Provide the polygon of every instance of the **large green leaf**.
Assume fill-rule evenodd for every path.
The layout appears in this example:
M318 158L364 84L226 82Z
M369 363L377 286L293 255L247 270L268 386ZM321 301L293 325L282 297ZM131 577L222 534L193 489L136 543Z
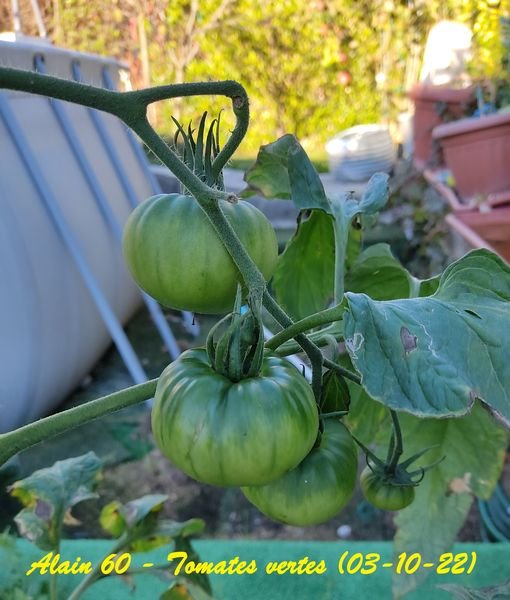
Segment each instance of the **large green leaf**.
M101 468L101 461L92 451L85 455L56 462L53 466L39 470L23 480L18 481L8 488L11 494L19 499L25 507L15 518L16 523L21 535L34 543L43 550L52 550L58 546L60 538L62 525L70 513L72 507L86 499L97 497L92 490L97 481L99 472Z
M262 146L259 150L256 162L245 174L245 180L248 184L248 188L241 193L242 197L247 197L259 194L267 198L289 199L291 195L290 181L288 171L288 152L290 147L295 146L297 140L293 135L288 134L278 139L276 142Z
M247 189L243 191L242 196L247 197L259 194L269 199L291 199L299 209L306 209L319 208L329 212L330 207L319 175L306 153L295 136L287 134L273 143L261 147L255 163L245 175L245 181L249 184Z
M315 168L296 138L294 145L289 147L288 154L288 171L291 189L291 197L294 204L301 209L306 209L319 208L328 212L330 208L329 200L326 196L320 177Z
M339 303L343 300L345 270L360 251L361 233L354 233L353 223L359 215L373 215L385 205L389 197L388 176L383 173L377 173L370 179L360 201L348 192L330 200L326 195L319 175L302 147L294 136L286 135L273 143L262 147L252 168L246 173L245 179L250 186L241 195L246 196L261 194L268 198L291 198L296 207L303 211L313 210L311 218L305 221L301 211L297 234L292 238L280 260L274 279L274 288L278 301L290 312L291 316L298 319L325 308L329 299Z
M375 301L363 294L347 293L348 309L343 317L347 348L354 366L361 373L363 386L372 397L393 409L406 411L419 416L452 416L464 414L470 410L475 399L479 398L505 425L510 426L510 370L506 361L510 355L510 269L498 256L484 249L471 252L448 268L441 277L438 289L433 296L390 301Z
M366 294L375 300L385 300L409 297L413 283L413 279L407 271L392 254L389 245L381 243L371 246L362 252L354 262L346 275L345 286L349 291Z
M396 519L398 530L394 543L396 556L405 551L409 554L419 551L423 562L437 563L439 556L450 549L469 511L473 495L485 499L490 497L501 473L508 441L507 432L495 422L487 412L477 403L470 414L461 418L433 419L419 419L410 415L402 415L401 423L404 434L404 447L407 455L412 455L428 447L432 447L416 465L423 466L445 457L443 461L427 473L417 489L415 502L401 512ZM420 568L414 575L399 575L394 577L394 589L398 598L415 587L431 572Z
M436 564L441 554L447 551L452 545L458 532L465 520L472 504L472 495L465 493L453 493L448 495L440 471L433 470L427 474L417 490L414 502L400 513L396 519L398 530L394 540L394 550L396 558L405 551L408 555L415 553L420 553L422 562ZM418 569L414 575L397 574L393 577L393 586L394 596L397 600L413 590L431 573L427 569Z
M273 289L277 300L290 315L293 319L300 319L313 313L324 309L332 298L334 270L334 236L331 216L320 210L313 210L309 219L300 221L297 232L289 242L279 260L277 268L272 280Z

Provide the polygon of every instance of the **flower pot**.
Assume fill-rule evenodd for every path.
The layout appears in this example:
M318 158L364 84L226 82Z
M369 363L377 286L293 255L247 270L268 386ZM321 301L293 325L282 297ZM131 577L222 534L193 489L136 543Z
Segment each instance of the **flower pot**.
M418 168L422 168L434 159L432 131L436 126L449 119L461 118L475 100L475 87L454 89L446 86L437 86L417 83L409 93L409 97L414 101L413 133L414 145L414 163Z
M457 190L464 201L468 201L475 196L482 195L499 194L510 190L510 113L506 112L474 118L464 119L436 127L433 132L434 139L438 140L442 147L446 164L454 176Z
M504 259L510 263L510 206L495 208L486 212L477 211L461 211L448 215L447 219L448 225L463 237L473 248L485 247L496 252Z

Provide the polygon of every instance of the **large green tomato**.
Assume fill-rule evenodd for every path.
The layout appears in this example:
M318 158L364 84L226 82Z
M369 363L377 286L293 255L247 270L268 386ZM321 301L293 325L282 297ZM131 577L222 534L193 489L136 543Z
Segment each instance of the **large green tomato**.
M238 282L241 282L241 275L210 222L198 203L192 196L177 194L153 196L138 206L130 216L124 229L123 246L124 256L131 274L140 287L151 296L166 306L173 308L202 313L215 314L229 312L233 307ZM267 280L271 278L276 265L278 251L276 236L271 224L263 214L250 203L243 201L234 204L220 200L221 208L249 254Z
M205 349L193 349L185 352L164 370L158 382L152 413L152 427L156 444L172 463L191 477L202 482L222 486L260 485L273 481L298 464L313 446L318 432L318 411L311 388L299 371L286 360L278 357L265 357L259 376L244 379L235 383L212 369Z
M261 512L275 520L289 525L306 526L325 522L340 512L352 496L355 486L357 470L357 450L351 435L340 422L327 419L319 445L312 450L297 467L276 481L264 486L242 488L243 493Z
M395 511L403 509L412 503L415 497L415 486L411 485L396 485L385 479L383 475L373 471L367 466L362 472L360 478L360 487L366 499L374 506L382 510Z

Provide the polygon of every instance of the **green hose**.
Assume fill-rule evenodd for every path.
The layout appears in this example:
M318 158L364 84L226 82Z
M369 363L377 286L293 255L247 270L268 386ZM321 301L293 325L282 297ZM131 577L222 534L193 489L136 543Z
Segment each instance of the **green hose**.
M500 483L498 483L494 493L488 501L480 500L478 502L479 509L482 521L481 533L484 541L495 542L506 542L510 541L510 499Z

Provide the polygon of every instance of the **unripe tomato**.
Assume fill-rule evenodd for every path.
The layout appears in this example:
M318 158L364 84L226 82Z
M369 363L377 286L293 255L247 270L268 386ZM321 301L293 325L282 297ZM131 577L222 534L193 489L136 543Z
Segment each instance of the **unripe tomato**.
M298 370L285 359L277 357L264 357L260 375L233 382L210 367L205 349L193 349L185 352L165 369L158 381L152 413L152 427L156 444L172 463L191 477L201 482L222 486L262 485L274 480L296 466L308 453L316 440L318 429L318 409L310 386Z
M340 512L352 496L355 486L357 470L357 450L351 435L339 421L327 420L318 447L314 447L297 467L272 483L257 487L251 486L242 488L243 493L261 512L273 519L289 525L306 526L325 522Z
M412 503L415 497L415 486L411 485L394 485L390 481L386 481L383 475L373 471L367 466L362 472L360 478L360 483L361 489L366 499L374 506L382 510L395 511L405 508Z
M143 290L164 305L172 308L210 314L226 313L232 309L238 282L242 282L241 275L210 222L198 203L192 196L177 194L153 196L138 206L129 217L124 231L123 246L124 257L134 279ZM276 236L271 224L257 208L244 200L234 204L220 200L221 208L249 254L268 281L272 275L276 265L278 250Z

